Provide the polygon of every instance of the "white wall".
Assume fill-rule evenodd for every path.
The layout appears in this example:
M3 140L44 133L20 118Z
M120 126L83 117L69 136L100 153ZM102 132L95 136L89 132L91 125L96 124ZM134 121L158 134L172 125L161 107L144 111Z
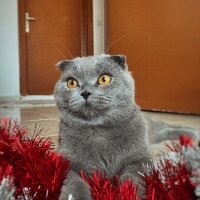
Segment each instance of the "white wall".
M0 0L0 98L3 97L19 97L20 92L19 91L19 61L18 28L18 11L17 0Z

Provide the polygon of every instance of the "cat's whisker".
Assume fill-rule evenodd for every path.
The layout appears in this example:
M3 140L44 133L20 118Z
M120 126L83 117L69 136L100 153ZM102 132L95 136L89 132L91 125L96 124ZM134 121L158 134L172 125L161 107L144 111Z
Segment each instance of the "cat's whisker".
M58 53L62 56L63 56L64 59L67 59L67 56L63 53L57 48L55 48Z
M72 60L73 58L73 57L70 51L65 47L60 39L55 35L51 32L49 32L49 36L50 34L52 39L50 42L50 43L54 50L56 48L58 51L57 47L58 45L63 47L64 49L68 54L71 58ZM67 56L62 52L59 50L59 53L62 55L64 55L64 58L67 59L68 59L68 56Z
M63 44L61 40L57 37L55 35L55 38L54 36L55 40L57 40L59 44L60 47L61 45L68 54L69 56L70 54L71 59L75 58L73 57L71 51L70 53L69 49L66 49L68 48L64 45Z
M97 95L94 97L91 98L95 100L100 100L111 101L111 98L106 96L101 95Z
M125 35L124 35L120 37L111 43L108 47L105 52L106 55L107 53L110 49L112 46L113 48L113 45L121 40L127 36Z
M107 99L111 100L111 97L103 95L96 96L99 98Z
M79 101L76 96L72 96L70 100L69 99L69 104L73 104L74 103L79 102Z
M76 109L77 111L77 107L79 104L79 102L73 102L75 103L71 103L70 102L69 107L75 110Z
M70 55L71 59L74 59L74 57L73 57L71 52L63 45L62 45L65 51Z
M51 41L47 43L45 40L46 44L46 47L47 45L49 49L49 47L53 50L51 51L55 50L54 51L56 50L64 59L68 59L68 55L67 57L62 51L60 51L54 41L54 40ZM70 56L71 56L68 51L67 51Z
M119 112L116 111L113 116L114 116L116 120L119 120L119 118L124 119L126 119L129 123L131 119L130 119L125 115L123 113ZM113 119L114 119L114 118L113 117Z
M90 99L94 102L99 103L109 103L110 101L111 100L103 99Z

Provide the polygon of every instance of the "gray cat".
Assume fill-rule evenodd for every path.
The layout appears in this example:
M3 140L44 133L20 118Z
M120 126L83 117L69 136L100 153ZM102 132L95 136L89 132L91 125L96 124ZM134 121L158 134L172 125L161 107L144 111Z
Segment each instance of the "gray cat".
M69 195L72 195L75 200L91 200L90 191L87 184L79 177L79 173L80 169L90 174L95 170L99 170L106 173L110 178L115 175L119 175L120 182L129 178L138 183L140 176L137 172L142 170L142 163L147 163L150 159L150 144L162 141L168 139L177 139L180 134L186 133L191 135L196 138L197 134L194 129L183 127L174 127L165 123L144 116L134 101L134 81L128 69L124 56L114 56L102 54L102 55L79 58L71 60L62 61L57 65L62 72L60 80L57 82L55 90L55 98L60 115L60 139L59 152L63 153L71 162L71 169L65 181L61 191L60 200L67 200Z

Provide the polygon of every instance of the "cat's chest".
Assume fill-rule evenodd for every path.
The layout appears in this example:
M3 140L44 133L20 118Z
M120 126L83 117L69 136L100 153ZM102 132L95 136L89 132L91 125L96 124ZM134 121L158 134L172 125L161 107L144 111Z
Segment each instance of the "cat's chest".
M120 147L120 139L116 136L115 138L115 131L111 130L108 130L100 128L93 128L89 129L81 130L82 133L79 136L79 141L74 149L75 154L83 154L89 158L91 159L92 158L96 159L99 157L107 157L107 158L115 156L119 154L122 150ZM83 133L87 132L87 135L83 134Z
M69 137L68 144L70 157L73 163L88 171L93 171L96 169L104 171L108 174L114 174L121 167L122 161L128 154L124 147L124 143L126 139L119 137L118 129L95 128L91 128L89 129L85 129L79 130L79 134L73 137ZM126 142L128 142L128 137Z
M123 131L122 130L115 128L93 127L91 128L79 130L79 136L74 140L80 140L77 144L77 148L75 150L90 154L95 153L112 155L119 154L119 152L123 152L124 146L124 144L128 145L130 138L128 135L124 134L118 134Z

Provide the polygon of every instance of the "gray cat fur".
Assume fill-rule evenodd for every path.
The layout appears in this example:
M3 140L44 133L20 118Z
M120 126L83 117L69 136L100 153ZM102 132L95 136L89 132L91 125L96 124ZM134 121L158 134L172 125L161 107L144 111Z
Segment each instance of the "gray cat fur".
M57 65L62 72L60 80L57 83L55 89L55 98L60 116L60 137L59 152L64 154L71 162L72 169L65 180L61 191L60 200L67 200L69 195L72 195L75 200L91 200L90 191L86 183L83 182L79 176L80 169L90 174L95 170L99 170L106 173L110 177L118 174L121 181L130 178L136 183L138 182L140 177L138 171L142 170L141 164L150 161L150 143L159 142L166 139L177 139L179 135L184 132L193 136L197 137L195 130L189 128L179 127L174 127L165 123L144 116L134 101L134 81L128 69L124 56L113 56L102 54L104 55L93 56L74 59L70 61L61 61ZM112 77L110 85L102 86L97 83L98 77L103 74L108 74ZM77 80L79 84L77 88L69 89L66 84L66 81L69 77ZM81 95L84 90L91 93L86 101Z

